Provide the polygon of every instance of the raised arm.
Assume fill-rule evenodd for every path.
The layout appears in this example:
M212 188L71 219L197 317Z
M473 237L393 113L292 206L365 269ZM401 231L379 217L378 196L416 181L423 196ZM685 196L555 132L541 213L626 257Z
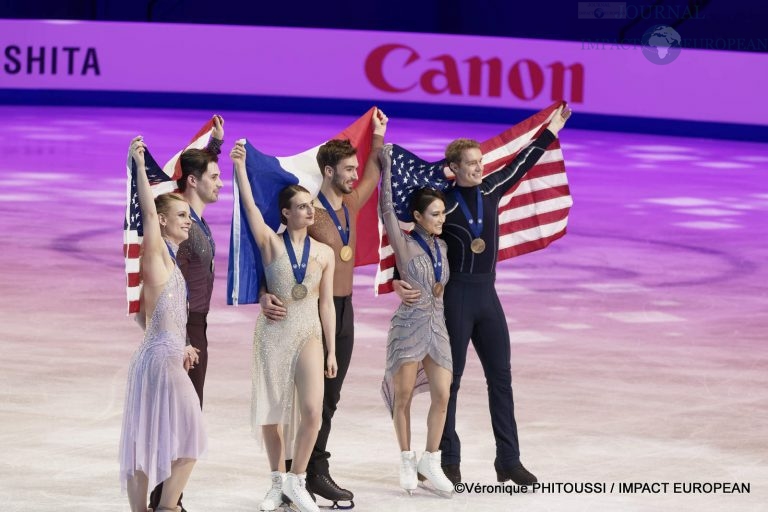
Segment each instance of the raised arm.
M240 201L246 213L251 232L262 254L262 259L265 265L272 261L273 255L273 245L277 237L274 231L266 224L262 215L255 202L250 186L246 170L245 160L246 156L246 150L243 142L237 142L230 153L230 157L234 164L234 168L235 176L240 195Z
M550 123L547 129L557 137L559 135L559 131L563 128L565 124L571 115L572 111L569 105L563 104L556 110Z
M370 151L368 158L365 164L363 175L353 192L356 197L357 207L360 208L366 203L376 189L379 182L381 171L378 154L384 144L384 138L386 131L388 122L388 118L380 109L375 108L372 118L372 125L373 133Z
M401 228L394 208L392 187L391 172L392 163L391 160L391 145L385 145L379 153L381 161L382 176L381 187L379 198L379 206L382 218L388 237L389 243L395 254L396 261L399 265L405 254L406 248L406 237Z
M213 119L214 125L211 136L208 142L206 149L212 153L219 155L221 152L221 148L224 138L224 120L222 116L214 114Z
M490 190L499 195L506 193L513 185L520 181L527 171L531 169L545 153L546 149L556 138L571 113L570 108L563 104L555 111L549 126L540 136L519 152L515 159L502 169L489 175L483 179L483 190Z
M166 268L164 255L168 253L161 232L158 214L156 208L153 195L147 175L144 155L147 149L142 136L137 136L131 141L130 154L137 168L137 188L139 203L142 214L143 232L142 277L145 284L152 285L164 283L168 276Z

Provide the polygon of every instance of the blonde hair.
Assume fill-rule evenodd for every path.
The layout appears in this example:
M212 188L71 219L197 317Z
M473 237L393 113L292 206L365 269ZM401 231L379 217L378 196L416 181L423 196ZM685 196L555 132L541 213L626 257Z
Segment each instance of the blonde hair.
M167 215L170 210L170 206L172 201L176 200L177 201L186 202L185 198L181 195L174 192L162 194L155 198L155 206L158 214L162 214Z
M476 148L480 150L480 145L477 141L472 139L461 138L453 141L446 147L445 154L445 159L448 164L455 163L460 164L461 162L463 150Z

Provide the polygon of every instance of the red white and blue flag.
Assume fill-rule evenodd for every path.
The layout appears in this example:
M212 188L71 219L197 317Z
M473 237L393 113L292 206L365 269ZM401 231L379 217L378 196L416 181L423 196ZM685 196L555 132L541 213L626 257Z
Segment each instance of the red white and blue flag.
M143 226L137 191L136 166L129 153L127 160L127 200L124 224L124 243L123 248L125 260L126 282L126 290L128 305L128 314L139 312L140 306L141 281L140 272L141 245L143 237ZM175 155L161 168L147 150L145 154L145 161L147 174L154 197L166 193L178 191L177 182L181 175L179 157L184 150L191 148L205 149L213 128L213 120L209 120L194 136L189 144Z
M281 229L278 195L281 190L292 183L304 186L314 198L320 190L322 178L316 159L320 144L296 155L283 157L275 157L262 153L245 140L246 154L246 170L255 201L269 227L276 231ZM261 257L250 231L245 212L240 203L240 198L237 185L235 184L227 282L227 302L231 305L257 303L259 287L264 277ZM360 211L357 218L356 266L378 262L377 199L375 192L371 199ZM370 153L372 137L371 121L374 112L373 108L331 139L348 139L357 150L357 156L362 171Z
M499 261L515 256L542 249L565 234L569 211L572 204L559 138L546 149L544 154L519 182L502 197L499 207ZM392 183L395 208L404 230L410 230L413 226L407 208L412 194L419 188L428 187L444 190L452 188L452 174L444 160L436 162L427 162L395 144L392 159ZM500 134L480 144L483 155L484 175L488 175L501 169L545 130L552 118L555 111L564 102L558 102ZM386 293L392 291L392 279L395 263L394 253L388 241L383 225L379 223L380 242L379 261L375 283L376 293Z

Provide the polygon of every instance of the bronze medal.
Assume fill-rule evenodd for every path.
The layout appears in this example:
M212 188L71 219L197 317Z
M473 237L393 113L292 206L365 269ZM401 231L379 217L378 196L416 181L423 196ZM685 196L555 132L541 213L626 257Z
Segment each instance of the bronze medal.
M472 240L470 248L473 253L478 254L484 252L486 245L483 239L481 238L476 238Z
M353 256L353 252L352 248L348 245L344 245L341 249L339 254L342 261L346 262L351 260Z
M292 298L296 300L300 300L306 297L308 292L307 288L303 284L299 283L294 285L291 291Z
M432 288L432 292L434 296L440 298L443 292L443 285L438 282L434 284Z

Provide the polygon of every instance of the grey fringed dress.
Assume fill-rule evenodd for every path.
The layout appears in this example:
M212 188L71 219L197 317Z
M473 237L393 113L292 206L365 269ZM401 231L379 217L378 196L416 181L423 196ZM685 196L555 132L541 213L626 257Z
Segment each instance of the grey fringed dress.
M413 394L428 391L428 379L421 362L428 355L440 366L452 372L452 361L450 344L445 322L443 296L435 297L431 289L436 282L431 258L411 235L402 231L393 205L391 175L391 146L387 145L381 150L382 180L379 203L382 218L401 278L421 292L420 300L412 305L400 304L391 321L387 344L385 374L380 391L391 415L394 403L394 387L393 378L403 363L418 362L418 372ZM437 239L443 262L441 282L444 287L449 278L447 259L447 247L444 241ZM415 228L430 247L434 247L434 239L416 224Z

